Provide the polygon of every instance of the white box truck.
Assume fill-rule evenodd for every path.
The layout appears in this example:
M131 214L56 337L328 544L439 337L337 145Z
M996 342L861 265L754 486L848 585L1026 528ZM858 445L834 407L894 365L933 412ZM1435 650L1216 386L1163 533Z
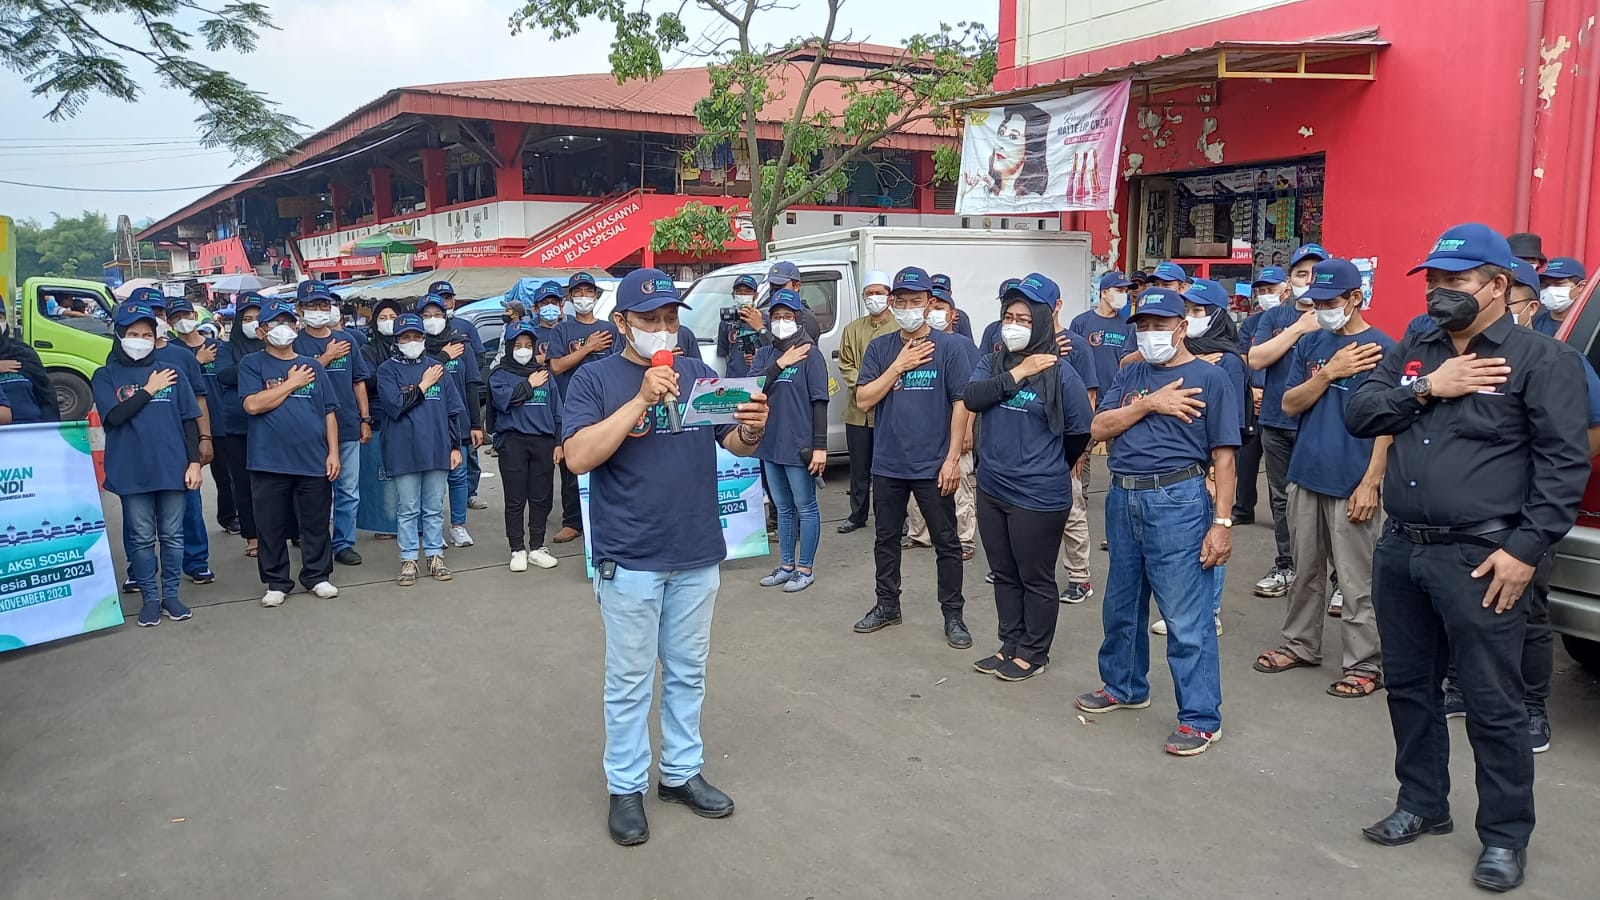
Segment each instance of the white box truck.
M957 308L967 317L975 337L1000 314L995 292L1003 280L1037 271L1057 281L1063 291L1063 322L1092 305L1090 235L1079 232L993 231L970 229L902 227L864 227L770 242L766 261L719 268L696 281L684 299L693 309L683 320L705 344L713 343L721 325L720 311L733 308L732 284L739 275L752 274L762 283L758 304L766 306L765 272L777 261L791 261L801 269L803 298L815 316L822 332L819 343L832 375L828 448L830 454L843 455L846 449L842 414L848 398L838 379L837 358L843 326L866 313L861 298L863 276L872 271L894 272L908 266L919 266L931 274L950 275ZM715 354L711 346L701 347L709 361ZM711 364L721 371L725 361L717 357Z

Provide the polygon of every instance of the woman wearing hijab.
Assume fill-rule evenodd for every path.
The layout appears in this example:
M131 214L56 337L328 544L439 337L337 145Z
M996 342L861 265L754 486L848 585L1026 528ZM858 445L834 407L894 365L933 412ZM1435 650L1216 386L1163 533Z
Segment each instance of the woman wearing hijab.
M554 469L564 458L559 442L561 397L547 367L537 361L538 328L527 322L518 322L508 334L506 355L490 374L488 384L496 424L495 441L503 483L505 525L511 556L509 567L512 572L526 572L530 563L546 570L558 564L545 545L547 521L552 508Z
M359 489L360 500L357 512L357 529L374 532L378 540L394 539L397 531L397 498L394 481L383 466L382 433L385 418L380 405L375 398L371 401L372 413L371 438L360 447L361 478ZM398 355L393 330L402 309L397 301L385 299L373 305L367 339L361 350L367 370L372 373L375 386L378 367Z
M239 389L238 364L243 358L262 349L264 345L258 333L258 321L264 298L252 291L239 296L232 328L216 359L216 375L221 388L222 424L215 442L217 456L224 462L233 484L235 505L238 515L238 531L247 542L246 556L257 557L259 536L254 511L247 460L249 416L245 413Z
M140 627L159 626L163 610L174 622L190 618L192 612L179 601L184 549L184 518L187 492L201 485L199 406L184 374L154 360L157 318L151 306L130 301L117 307L113 321L116 340L106 362L92 377L93 393L105 433L105 489L120 496L123 510L123 526L130 567L143 601L137 620Z
M1061 292L1053 281L1035 272L1006 292L1000 330L1004 349L983 356L963 394L966 408L980 416L977 514L980 534L993 575L1001 647L997 653L974 663L975 670L1008 681L1022 681L1042 671L1048 664L1060 606L1054 572L1061 534L1072 506L1072 469L1087 447L1093 414L1084 382L1070 365L1062 366L1052 316Z
M394 484L397 501L397 535L401 560L399 586L414 586L419 576L418 546L427 556L429 575L437 581L449 581L453 576L443 560L445 542L443 508L450 472L463 467L464 439L469 431L468 414L456 386L456 380L448 375L445 365L426 353L425 324L417 314L404 314L393 321L396 355L380 365L376 378L379 402L384 414L383 465Z
M771 345L758 348L750 372L762 375L769 406L768 427L754 455L761 460L776 510L780 565L758 583L763 587L782 586L785 592L799 592L815 582L813 563L820 540L821 525L814 478L826 469L828 374L824 357L803 332L799 317L804 305L799 294L789 289L776 290L769 304Z
M425 334L425 351L428 356L442 364L466 406L470 425L469 435L461 440L462 462L450 470L449 477L449 492L451 523L449 530L450 543L457 547L472 546L473 540L465 527L470 493L469 478L466 456L470 450L481 445L483 439L482 408L481 400L483 383L478 364L478 356L473 352L470 339L454 328L449 318L444 299L435 294L429 294L418 306Z
M12 325L6 318L4 302L6 298L0 297L0 387L11 410L12 424L52 421L59 421L59 408L48 375L35 351L16 337Z

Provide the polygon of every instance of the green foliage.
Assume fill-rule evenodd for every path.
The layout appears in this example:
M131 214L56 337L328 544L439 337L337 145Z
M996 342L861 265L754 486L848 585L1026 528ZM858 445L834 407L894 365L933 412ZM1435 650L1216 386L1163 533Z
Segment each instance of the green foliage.
M697 201L689 201L673 216L653 221L652 226L654 230L650 245L651 251L657 253L671 251L698 258L721 251L735 236L733 221L734 209L719 207Z
M15 223L18 279L45 276L99 279L104 273L101 264L113 256L115 236L107 215L85 210L80 216L66 219L56 214L48 227L34 220L21 220Z
M32 87L31 93L54 104L45 117L54 122L77 116L95 94L135 103L144 91L128 66L131 59L153 66L162 85L189 95L203 110L196 122L205 146L228 147L241 159L279 158L300 141L301 122L278 111L277 104L224 71L203 64L194 57L196 34L208 53L250 53L256 49L258 29L273 28L266 5L256 2L227 2L212 8L194 0L0 0L0 64L19 73ZM117 38L130 23L139 36L132 43Z

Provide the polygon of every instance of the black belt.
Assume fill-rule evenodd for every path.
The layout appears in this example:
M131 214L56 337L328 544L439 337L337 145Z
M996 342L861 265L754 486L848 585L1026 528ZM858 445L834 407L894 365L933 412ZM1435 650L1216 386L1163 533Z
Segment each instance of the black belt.
M1113 480L1116 485L1126 490L1148 490L1167 486L1189 480L1202 475L1206 472L1206 465L1196 463L1183 469L1156 476L1114 476Z
M1416 525L1390 520L1389 527L1392 532L1418 544L1444 544L1463 543L1498 549L1502 543L1489 537L1514 529L1518 524L1516 520L1505 518L1498 518L1471 525L1439 527Z

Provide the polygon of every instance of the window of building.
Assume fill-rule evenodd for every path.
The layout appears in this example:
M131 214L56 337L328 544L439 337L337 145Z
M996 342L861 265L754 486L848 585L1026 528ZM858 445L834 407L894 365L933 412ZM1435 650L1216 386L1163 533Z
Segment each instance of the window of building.
M1246 276L1264 266L1283 266L1297 245L1322 241L1324 158L1319 156L1241 167L1224 167L1135 178L1133 206L1140 218L1134 233L1139 236L1135 262L1138 268L1149 268L1164 259L1218 260L1235 264L1225 272L1218 266L1211 266L1212 278L1232 276L1234 267Z

